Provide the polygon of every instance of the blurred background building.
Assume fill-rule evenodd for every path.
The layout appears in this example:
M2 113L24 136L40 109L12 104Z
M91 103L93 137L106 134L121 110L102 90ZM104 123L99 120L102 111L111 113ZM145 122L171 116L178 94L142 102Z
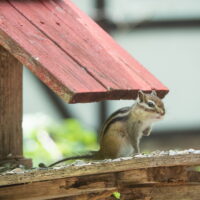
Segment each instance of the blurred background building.
M173 149L196 148L200 148L200 93L199 89L200 83L200 1L196 0L170 0L166 1L152 0L72 0L78 7L89 15L107 31L112 37L170 89L170 92L164 100L167 112L165 119L155 125L152 135L142 140L142 147L144 151ZM121 107L133 104L133 101L109 101L98 103L94 103L70 105L65 103L38 80L31 72L24 68L24 118L36 113L42 113L57 122L65 118L76 118L88 129L97 131L100 126L109 114Z

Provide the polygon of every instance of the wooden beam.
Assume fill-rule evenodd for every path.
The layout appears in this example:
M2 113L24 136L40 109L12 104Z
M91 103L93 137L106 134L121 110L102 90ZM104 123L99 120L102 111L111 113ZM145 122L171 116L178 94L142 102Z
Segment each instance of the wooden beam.
M113 193L113 191L103 191L105 192L93 193L87 194L75 196L68 197L56 198L56 200L118 200L112 195Z
M175 200L180 199L194 200L199 198L200 192L200 172L188 167L178 166L174 167L159 167L144 169L138 169L127 171L94 175L80 176L68 178L62 178L54 180L37 182L10 186L0 188L0 199L9 200L19 199L30 200L49 199L69 197L69 199L85 199L98 200L111 196L113 192L119 191L121 193L122 199L130 200L134 199L135 200L158 199L158 200L169 199Z
M23 68L21 63L16 59L7 51L2 47L0 47L0 96L1 94L0 103L0 165L6 162L11 162L24 164L30 166L32 161L23 159L22 135L22 72Z
M61 179L42 182L38 182L7 187L5 188L0 188L0 199L9 200L19 199L22 200L22 199L27 200L42 199L40 200L46 199L50 199L62 197L67 197L85 195L87 196L92 193L95 194L102 193L106 192L109 196L114 192L117 190L114 186L115 182L114 181L114 177L112 174L110 174L106 175L88 176L68 178Z
M156 185L144 187L136 187L129 189L124 188L123 190L123 194L121 196L121 200L199 200L200 194L200 184L188 184L184 185L160 185L154 186Z
M24 183L41 181L57 179L62 178L73 177L77 176L90 175L106 173L110 173L138 169L157 167L183 166L195 166L200 165L200 153L194 152L194 153L178 155L153 155L153 154L142 157L134 157L131 159L119 159L107 161L103 161L83 164L81 165L71 165L53 168L45 169L47 170L41 169L28 170L21 173L8 173L0 174L0 186L6 185L19 184Z

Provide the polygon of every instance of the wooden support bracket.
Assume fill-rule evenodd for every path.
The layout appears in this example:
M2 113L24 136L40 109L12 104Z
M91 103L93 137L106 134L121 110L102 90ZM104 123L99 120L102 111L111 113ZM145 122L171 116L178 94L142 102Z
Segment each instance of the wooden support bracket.
M7 51L2 47L0 47L0 165L7 163L23 164L28 167L32 167L32 161L29 159L24 159L23 156L22 133L22 83L23 71L22 64Z

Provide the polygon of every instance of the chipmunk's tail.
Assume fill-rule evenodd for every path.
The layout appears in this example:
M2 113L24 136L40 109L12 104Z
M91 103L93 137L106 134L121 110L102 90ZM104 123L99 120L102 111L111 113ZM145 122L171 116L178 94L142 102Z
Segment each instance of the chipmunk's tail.
M51 167L63 162L70 160L81 159L93 159L95 155L97 152L98 151L91 151L89 154L77 156L74 156L66 158L63 159L53 163L48 166L49 167Z

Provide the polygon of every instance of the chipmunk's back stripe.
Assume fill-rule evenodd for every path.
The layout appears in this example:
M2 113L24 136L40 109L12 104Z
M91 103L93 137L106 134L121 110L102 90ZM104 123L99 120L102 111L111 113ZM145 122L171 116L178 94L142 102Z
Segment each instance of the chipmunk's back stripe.
M104 135L105 135L111 124L112 124L118 121L123 121L127 120L128 116L129 115L127 115L123 116L114 118L110 121L109 122L105 128L104 131Z
M104 125L101 132L101 138L104 134L105 135L106 132L110 126L112 124L117 121L123 121L127 119L128 118L128 114L130 110L131 107L124 107L116 111L111 115L110 116L106 121L104 124Z
M128 112L129 112L129 111L131 107L124 107L120 109L119 109L110 115L108 119L105 121L108 121L115 116L119 115L117 114L122 114Z

